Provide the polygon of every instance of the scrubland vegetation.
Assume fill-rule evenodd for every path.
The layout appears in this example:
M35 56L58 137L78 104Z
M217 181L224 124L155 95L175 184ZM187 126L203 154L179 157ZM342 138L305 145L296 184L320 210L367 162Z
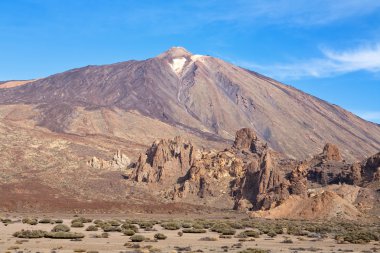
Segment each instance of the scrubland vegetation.
M3 218L1 230L5 231L15 226L22 228L12 233L12 237L17 239L14 245L9 246L5 252L12 252L9 248L23 252L17 249L17 244L26 244L31 241L36 240L52 239L59 241L75 241L84 243L86 239L94 238L105 239L116 237L121 238L123 249L133 249L133 251L114 251L118 252L166 252L159 248L168 240L173 241L178 245L169 245L175 252L193 252L191 245L182 245L182 241L188 244L192 241L206 242L212 245L218 245L219 252L237 252L246 253L277 252L265 247L261 249L262 242L273 240L273 244L277 244L291 252L313 251L321 251L321 249L312 245L315 242L329 241L335 245L330 251L335 252L343 251L348 253L347 249L340 249L338 245L354 245L371 246L370 248L366 247L360 252L380 252L379 242L380 238L380 225L376 223L370 224L364 224L353 222L336 222L330 221L318 222L283 220L243 219L188 219L184 220L178 219L169 220L151 219L99 219L95 220L82 217L76 217L71 220L54 219L46 218L41 219L26 217L19 219ZM76 248L73 252L103 252L100 250L91 250ZM0 249L4 242L0 239ZM205 248L202 252L208 252Z

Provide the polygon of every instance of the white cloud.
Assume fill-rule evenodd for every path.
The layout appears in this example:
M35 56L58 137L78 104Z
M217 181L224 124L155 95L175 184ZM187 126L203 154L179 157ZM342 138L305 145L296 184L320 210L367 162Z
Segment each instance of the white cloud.
M380 72L380 43L370 46L365 46L345 51L337 51L329 49L321 49L322 57L306 60L301 60L290 63L267 65L262 65L254 63L244 62L237 62L240 66L246 67L276 78L288 80L292 80L307 77L317 77L315 78L334 76L357 71L366 71L376 73Z

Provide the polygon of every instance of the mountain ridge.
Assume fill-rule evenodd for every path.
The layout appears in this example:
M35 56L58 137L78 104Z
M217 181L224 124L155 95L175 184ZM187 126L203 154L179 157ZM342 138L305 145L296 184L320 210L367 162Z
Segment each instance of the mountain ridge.
M142 115L205 137L209 137L217 141L233 140L234 132L243 127L252 127L271 147L292 157L303 158L308 157L317 152L324 142L333 142L342 147L343 154L349 159L360 159L380 149L380 129L378 125L363 120L351 113L337 106L255 72L231 64L210 56L194 55L180 47L175 47L155 57L140 61L133 60L106 65L88 66L49 76L18 87L3 89L0 93L0 105L25 104L31 106L38 116L34 118L37 126L44 127L54 132L77 133L79 125L83 134L95 133L113 135L108 129L99 130L98 121L102 120L103 124L110 125L114 124L104 117L93 119L89 115L96 111L107 110L115 119L118 115L128 112L135 112ZM90 122L97 130L86 132L87 124L82 122Z

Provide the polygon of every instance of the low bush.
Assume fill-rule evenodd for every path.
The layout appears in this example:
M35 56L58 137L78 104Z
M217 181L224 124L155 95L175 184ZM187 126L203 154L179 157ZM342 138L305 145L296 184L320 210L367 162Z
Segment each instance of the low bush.
M70 230L71 229L67 226L63 224L59 224L59 225L54 226L52 230L50 231L53 232L69 232Z
M75 221L77 222L73 222L71 225L71 227L75 228L79 228L84 227L84 224L81 222L79 221Z
M216 241L219 239L215 237L203 237L199 239L202 241Z
M122 228L121 227L113 226L108 224L104 226L102 226L103 231L106 232L121 232L122 230Z
M86 230L87 231L98 231L98 227L94 226L95 225L91 225L87 227Z
M38 220L34 218L24 218L23 220L22 218L22 223L32 225L36 225L38 224Z
M92 219L81 217L74 219L70 222L73 223L79 222L82 223L91 223L92 221Z
M84 238L84 234L80 233L66 232L50 232L45 234L45 237L55 239L75 239Z
M136 223L138 224L140 228L147 230L151 230L155 224L154 222L150 221L143 221Z
M187 229L183 229L182 232L185 233L204 233L208 232L204 229L200 229L191 228Z
M260 237L260 233L258 231L252 230L247 230L243 232L245 234L249 237L259 238Z
M182 228L191 228L193 225L190 223L182 223ZM203 228L203 227L202 226L202 228Z
M219 233L225 235L234 235L236 232L237 231L230 226L230 225L223 223L216 223L211 229L211 231Z
M181 225L179 223L175 222L165 222L167 223L162 223L161 225L164 229L169 230L177 230L181 228Z
M145 237L141 235L134 235L130 237L130 240L133 242L141 242L145 240Z
M41 238L45 237L46 233L47 233L46 231L38 230L20 230L22 231L15 232L13 235L14 237L21 238L33 239L36 238Z
M123 231L124 235L129 236L133 236L135 233L135 231L130 229L125 230Z
M39 223L44 224L50 224L48 223L53 224L54 224L54 221L53 220L48 218L44 218L44 219L39 220Z
M270 231L266 234L270 237L273 238L277 236L277 233L273 231Z
M136 225L128 223L124 223L121 227L122 229L129 230L133 230L136 234L138 231L138 227Z
M159 240L163 240L167 239L167 236L161 233L156 233L154 236L155 239Z
M354 231L339 235L338 235L334 238L338 241L343 241L352 243L357 244L361 244L368 243L371 241L379 241L379 235L376 233L369 231Z

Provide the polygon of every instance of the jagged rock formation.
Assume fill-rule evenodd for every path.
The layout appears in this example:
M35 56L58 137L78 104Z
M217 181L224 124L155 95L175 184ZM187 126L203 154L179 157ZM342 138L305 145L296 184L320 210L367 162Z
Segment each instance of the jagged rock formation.
M327 143L324 148L323 150L322 157L328 161L341 161L342 159L342 157L338 148L336 145L329 143Z
M378 180L379 154L369 158L361 163L350 164L344 161L337 146L329 143L325 145L323 152L310 159L302 161L296 161L270 149L267 144L261 141L252 129L245 128L238 131L233 146L220 152L210 151L195 151L195 147L188 143L184 144L178 136L175 140L166 141L162 140L157 142L147 151L146 155L142 155L137 162L131 178L139 182L161 183L160 195L170 201L191 202L202 200L205 204L213 206L255 211L264 210L271 210L285 203L292 203L296 200L302 201L316 210L320 209L322 204L332 199L347 198L337 187L333 191L330 185L350 184L360 186L365 181L371 181ZM349 200L338 201L343 209L351 210L358 195ZM307 208L302 210L305 216L314 217ZM360 211L354 211L355 215Z
M89 166L96 169L115 170L123 170L127 169L131 162L130 158L124 154L119 150L114 154L112 160L104 160L100 158L94 157L90 160L87 162Z
M171 140L162 140L154 142L152 146L147 151L145 154L141 154L137 162L136 169L130 177L138 182L159 183L166 184L175 183L179 177L184 176L194 161L196 156L193 145L189 142L184 140L179 136Z
M0 84L0 153L1 165L0 186L10 183L29 185L25 178L34 178L64 194L87 201L89 196L125 201L126 190L136 185L136 194L128 200L146 201L146 195L154 194L159 200L185 202L220 207L256 210L281 205L290 197L309 198L308 190L343 184L356 185L369 194L367 199L378 199L372 193L379 188L376 183L379 177L378 155L362 162L351 164L353 160L360 160L380 150L380 126L366 121L345 110L254 72L244 69L210 56L194 55L182 48L173 48L156 57L141 61L131 61L101 66L89 66L68 71L28 82L8 82ZM123 170L128 163L121 155L112 160L104 159L104 152L108 153L120 148L135 161L140 153L144 152L131 171L125 172L132 180L126 182L117 170ZM157 143L145 154L146 147L157 138L168 139L180 135L195 144L184 143L176 145L168 141ZM332 145L322 148L328 142L340 147L342 154ZM56 174L63 175L57 180ZM8 200L12 203L13 194Z

